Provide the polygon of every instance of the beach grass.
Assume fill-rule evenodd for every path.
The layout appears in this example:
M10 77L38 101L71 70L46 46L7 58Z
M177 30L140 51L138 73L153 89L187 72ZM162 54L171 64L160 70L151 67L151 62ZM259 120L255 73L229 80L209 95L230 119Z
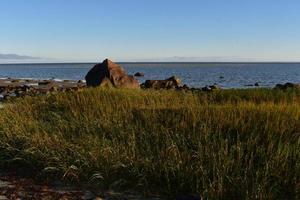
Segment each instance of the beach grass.
M37 97L27 97L8 103L0 111L0 168L8 170L12 169L28 173L33 172L41 181L57 179L75 183L84 183L97 188L125 191L129 190L140 192L145 195L158 194L170 197L181 195L192 194L211 199L295 199L300 198L300 90L250 89L237 89L208 92L187 92L159 90L136 90L92 88L77 92L73 92Z

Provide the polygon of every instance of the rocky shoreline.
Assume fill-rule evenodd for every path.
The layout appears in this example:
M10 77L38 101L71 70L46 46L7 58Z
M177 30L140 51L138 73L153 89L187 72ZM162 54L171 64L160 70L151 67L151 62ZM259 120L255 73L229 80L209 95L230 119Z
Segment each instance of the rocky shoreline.
M61 81L53 79L45 80L23 79L15 79L8 78L4 79L0 79L0 102L3 101L8 100L15 97L34 96L43 95L51 93L63 92L72 91L77 91L82 89L86 87L86 83L84 81L80 80L79 81L65 80Z
M23 79L15 79L8 78L4 79L0 79L0 103L10 99L15 98L27 96L35 96L59 93L60 92L79 91L87 87L87 84L82 80L77 81L71 80L57 80L53 79L45 80ZM180 80L174 76L164 80L148 80L140 85L140 89L171 89L181 91L199 91L208 92L223 89L217 84L207 86L200 88L191 88L186 85L182 85ZM289 88L300 88L300 84L288 83L284 84L278 84L273 88L276 89L285 90Z
M191 88L187 85L183 85L178 77L173 76L164 80L147 80L141 84L139 82L135 77L144 76L143 72L137 72L134 76L128 75L126 71L119 65L108 59L107 59L102 62L92 67L90 71L86 74L85 80L73 81L75 80L59 80L53 79L45 80L23 79L14 79L10 78L0 79L0 102L8 100L12 98L28 96L35 96L61 92L76 91L82 90L83 88L90 87L96 87L100 86L121 88L142 89L170 89L182 91L198 91L209 92L222 89L219 85L215 84L206 86L201 88ZM300 84L287 83L285 84L276 84L275 89L285 90L291 88L300 88ZM259 87L259 83L250 86Z

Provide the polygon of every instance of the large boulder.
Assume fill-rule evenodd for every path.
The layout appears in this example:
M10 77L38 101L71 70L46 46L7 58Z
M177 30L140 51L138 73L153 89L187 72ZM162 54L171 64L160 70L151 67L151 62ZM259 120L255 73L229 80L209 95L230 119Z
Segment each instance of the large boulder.
M144 84L142 85L146 88L159 89L178 89L181 83L180 79L174 76L173 76L169 78L164 80L146 80Z
M95 65L87 74L85 77L87 86L93 86L110 85L110 84L115 87L126 88L140 88L139 82L132 76L128 75L124 69L119 65L115 63L108 59L106 59L100 64Z

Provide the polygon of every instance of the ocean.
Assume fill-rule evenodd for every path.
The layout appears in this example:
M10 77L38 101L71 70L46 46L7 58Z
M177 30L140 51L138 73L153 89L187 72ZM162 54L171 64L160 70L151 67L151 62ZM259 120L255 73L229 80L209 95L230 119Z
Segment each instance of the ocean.
M141 83L148 79L165 79L171 76L176 76L180 78L184 84L186 84L191 87L202 87L208 85L217 84L224 88L244 88L253 87L254 83L258 83L260 87L274 87L276 84L289 82L296 83L300 83L300 63L119 63L127 70L128 74L133 74L137 72L142 72L146 75L144 77L138 78ZM0 78L22 78L45 79L56 78L54 79L83 80L86 74L95 64L93 63L54 63L52 64L0 64Z

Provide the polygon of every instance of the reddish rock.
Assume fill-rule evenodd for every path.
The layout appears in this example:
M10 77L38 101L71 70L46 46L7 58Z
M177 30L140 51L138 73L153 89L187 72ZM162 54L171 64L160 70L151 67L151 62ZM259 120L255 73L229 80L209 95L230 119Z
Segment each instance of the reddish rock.
M133 76L129 76L123 68L119 65L107 59L100 64L95 65L87 74L85 78L87 86L100 86L103 84L108 85L107 80L109 80L111 84L115 87L126 88L140 88L138 80L136 80Z

